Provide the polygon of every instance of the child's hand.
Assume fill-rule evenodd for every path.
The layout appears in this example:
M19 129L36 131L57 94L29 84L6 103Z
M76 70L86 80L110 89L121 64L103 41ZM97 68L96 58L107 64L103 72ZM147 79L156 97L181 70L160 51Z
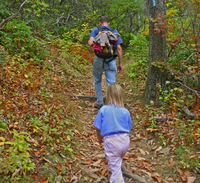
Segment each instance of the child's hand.
M98 140L99 144L103 143L103 138L98 138Z
M100 134L100 130L96 128L97 135L99 144L101 144L103 142L103 138Z

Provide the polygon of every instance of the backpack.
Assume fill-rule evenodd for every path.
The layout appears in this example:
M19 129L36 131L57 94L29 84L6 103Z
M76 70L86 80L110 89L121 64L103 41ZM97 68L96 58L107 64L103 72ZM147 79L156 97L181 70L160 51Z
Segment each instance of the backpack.
M100 48L100 46L97 41L94 41L94 43L95 43L93 47L95 51L96 56L100 57L98 58L103 58L105 61L105 59L109 59L109 61L110 61L114 60L117 56L116 49L116 45L114 44L118 41L112 41L110 40L108 35L113 33L113 32L115 29L111 27L107 31L103 30L102 26L97 27L98 29L98 34L95 38L99 36L99 34L103 33L107 33L106 34L108 38L108 40L110 44L110 47L107 43L104 47L103 45L103 49Z

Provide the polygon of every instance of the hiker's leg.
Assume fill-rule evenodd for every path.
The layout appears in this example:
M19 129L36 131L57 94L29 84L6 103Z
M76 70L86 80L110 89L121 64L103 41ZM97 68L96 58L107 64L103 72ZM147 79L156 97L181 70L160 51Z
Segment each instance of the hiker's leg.
M93 66L93 70L92 68L93 72L94 82L96 95L97 99L97 104L99 105L103 104L102 88L101 83L102 79L103 67L103 63L102 59L99 58L95 56Z
M108 164L111 171L110 183L124 183L124 181L121 169L122 162L123 158L129 147L130 142L129 135L127 134L115 134L104 138L104 149L106 157L107 161L108 159Z
M115 77L117 69L116 68L116 62L114 59L113 61L109 62L108 67L105 71L106 82L107 86L110 84L114 84L115 82Z

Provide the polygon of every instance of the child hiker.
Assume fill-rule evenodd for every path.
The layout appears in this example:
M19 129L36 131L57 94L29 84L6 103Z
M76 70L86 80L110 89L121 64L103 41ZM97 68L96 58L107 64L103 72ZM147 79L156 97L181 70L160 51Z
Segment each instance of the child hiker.
M99 143L101 144L104 140L104 149L107 161L112 174L110 178L110 183L124 183L124 181L121 169L122 161L129 147L130 142L129 135L132 125L132 123L129 111L124 107L123 96L123 90L120 85L115 84L111 84L107 86L106 101L106 105L102 106L99 111L97 115L93 124L96 126L96 129Z

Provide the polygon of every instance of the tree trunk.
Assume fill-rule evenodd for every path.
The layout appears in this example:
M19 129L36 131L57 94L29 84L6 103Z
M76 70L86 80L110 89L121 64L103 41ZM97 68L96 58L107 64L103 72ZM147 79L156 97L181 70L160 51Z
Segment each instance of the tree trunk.
M162 88L162 90L165 90L165 84L167 73L165 69L164 71L157 67L152 65L153 62L165 62L167 61L166 40L166 31L162 31L159 33L155 33L154 28L154 23L151 19L156 19L158 15L166 15L166 1L164 0L146 0L148 17L149 21L149 51L148 72L148 78L147 80L146 87L144 95L146 104L148 104L152 101L156 104L160 105L162 101L158 100L160 101L157 100L158 91L157 84L159 84ZM162 37L160 36L163 35Z
M63 4L64 0L61 0L60 5L61 7Z

